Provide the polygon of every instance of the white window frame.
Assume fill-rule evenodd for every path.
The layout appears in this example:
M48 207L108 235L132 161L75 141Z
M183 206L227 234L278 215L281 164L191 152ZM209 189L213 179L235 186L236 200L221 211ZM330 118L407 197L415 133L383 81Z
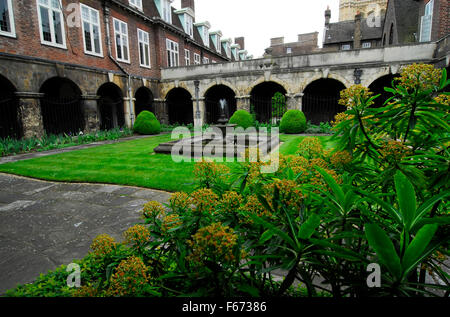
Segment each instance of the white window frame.
M190 51L187 49L184 50L185 54L185 64L186 66L190 66L191 64Z
M217 46L216 45L217 49L217 52L221 53L222 51L221 43L221 39L217 34L216 38L216 42Z
M150 43L150 38L149 33L145 31L138 28L137 29L138 46L139 56L139 62L141 67L147 68L151 69L151 64ZM141 43L143 47L142 51L145 52L145 48L147 45L147 53L148 65L142 63L141 45ZM142 38L141 36L142 33Z
M363 42L362 44L362 48L364 49L368 49L372 47L372 43L370 42Z
M425 6L425 10L424 14L421 18L420 33L420 42L427 42L431 41L431 36L433 24L433 22L434 0L430 0ZM429 28L429 32L426 34L424 34L424 26L425 22L428 22Z
M201 65L201 56L199 54L195 53L194 54L194 65Z
M101 57L103 57L102 36L101 31L100 16L99 11L95 9L84 4L80 3L80 8L81 20L83 37L84 53L90 55ZM85 22L89 24L89 26L91 34L91 46L93 50L92 52L87 50L86 44L85 33L85 28L84 24ZM83 8L89 9L89 13L90 17L93 11L97 14L97 23L95 23L90 20L84 20L82 12ZM95 52L95 47L94 43L93 30L94 26L98 26L99 38L99 45L100 51L99 53Z
M143 11L142 0L129 0L129 5L136 8L141 11Z
M169 39L166 39L166 43L167 61L167 66L170 67L177 67L180 65L179 60L179 44L176 42ZM175 61L175 65L171 65L170 61ZM173 48L172 50L171 44L173 44ZM169 57L170 55L170 59Z
M207 27L205 25L203 28L203 32L204 42L205 46L209 47L210 46L209 31Z
M2 31L0 29L0 35L5 36L16 38L15 26L14 17L14 13L12 4L12 0L5 0L7 5L9 16L9 22L10 32Z
M39 29L41 41L41 44L55 47L65 49L67 49L66 42L65 23L65 19L63 15L62 8L61 0L56 0L60 4L58 9L53 8L51 4L52 0L36 0L37 9L38 13ZM41 7L47 10L49 19L50 27L51 41L44 40L44 36L42 26ZM56 43L55 34L55 28L52 17L52 12L56 12L60 14L61 28L62 34L62 44ZM40 2L42 1L47 1L47 5Z
M286 50L286 54L292 54L292 48L291 47L287 47Z
M161 7L163 21L164 20L168 23L172 24L172 18L171 1L169 0L161 0L161 4L162 8Z
M203 57L203 64L209 64L209 58L205 57Z
M186 32L192 39L194 36L193 28L193 24L194 22L193 17L188 14L185 14L185 24Z
M118 19L114 18L113 17L114 38L115 47L116 51L116 59L121 62L128 63L130 63L130 49L129 44L128 27L127 23ZM119 34L122 45L121 46L121 53L122 57L120 59L118 56L118 48L116 38ZM123 48L124 37L126 37L127 53L127 59L123 58L124 55ZM125 25L126 29L126 33L122 33L122 25ZM119 30L116 29L116 22L120 23L119 24Z
M341 50L345 51L346 50L351 50L351 44L342 44L341 46Z

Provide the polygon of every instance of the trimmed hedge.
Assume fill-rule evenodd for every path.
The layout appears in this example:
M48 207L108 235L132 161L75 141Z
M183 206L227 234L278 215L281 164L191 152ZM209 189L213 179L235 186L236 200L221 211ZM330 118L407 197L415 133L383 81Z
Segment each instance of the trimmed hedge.
M251 114L245 110L237 110L230 119L228 124L235 124L239 127L246 129L255 125L255 123Z
M146 111L142 111L137 117L133 128L135 132L141 134L146 135L150 135L159 134L161 131L161 127L160 123L152 112Z
M283 116L280 125L280 131L283 133L290 134L294 134L301 133L305 131L307 127L306 118L303 112L299 110L288 110Z

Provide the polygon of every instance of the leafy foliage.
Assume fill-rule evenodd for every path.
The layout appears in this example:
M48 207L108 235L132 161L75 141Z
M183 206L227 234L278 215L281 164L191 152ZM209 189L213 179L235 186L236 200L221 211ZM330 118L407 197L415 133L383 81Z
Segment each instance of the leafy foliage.
M301 133L305 131L306 129L306 118L304 114L299 110L288 110L283 116L281 120L280 127L280 131L283 133L292 134Z
M253 118L251 114L244 110L237 110L232 116L229 121L230 124L235 124L239 127L246 129L250 127L253 127L255 123Z
M142 111L137 117L133 128L135 132L140 134L149 135L159 134L161 131L161 127L160 123L152 112L146 111Z

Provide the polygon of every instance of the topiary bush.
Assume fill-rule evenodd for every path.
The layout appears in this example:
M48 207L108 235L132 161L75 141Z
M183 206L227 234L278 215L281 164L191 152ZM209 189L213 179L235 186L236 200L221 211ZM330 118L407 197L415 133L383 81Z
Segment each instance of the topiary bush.
M292 134L301 133L305 131L307 126L306 122L306 118L303 112L299 110L288 110L283 116L280 125L280 131L283 133Z
M229 122L231 124L235 124L239 127L246 129L250 127L254 126L255 123L253 118L251 114L245 110L237 110L230 119Z
M146 111L142 111L137 117L133 128L135 132L140 134L149 135L159 134L161 131L161 127L160 123L152 112Z

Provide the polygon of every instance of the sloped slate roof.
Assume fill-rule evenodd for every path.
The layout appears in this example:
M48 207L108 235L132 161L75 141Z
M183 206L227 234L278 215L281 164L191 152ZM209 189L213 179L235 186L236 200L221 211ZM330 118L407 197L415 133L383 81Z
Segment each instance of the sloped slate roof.
M343 22L330 23L327 31L326 31L324 44L328 44L348 42L352 42L354 34L355 28L355 21L341 21ZM367 22L367 19L361 19L361 26L362 40L381 39L382 37L384 21L382 20L379 27L370 27Z

